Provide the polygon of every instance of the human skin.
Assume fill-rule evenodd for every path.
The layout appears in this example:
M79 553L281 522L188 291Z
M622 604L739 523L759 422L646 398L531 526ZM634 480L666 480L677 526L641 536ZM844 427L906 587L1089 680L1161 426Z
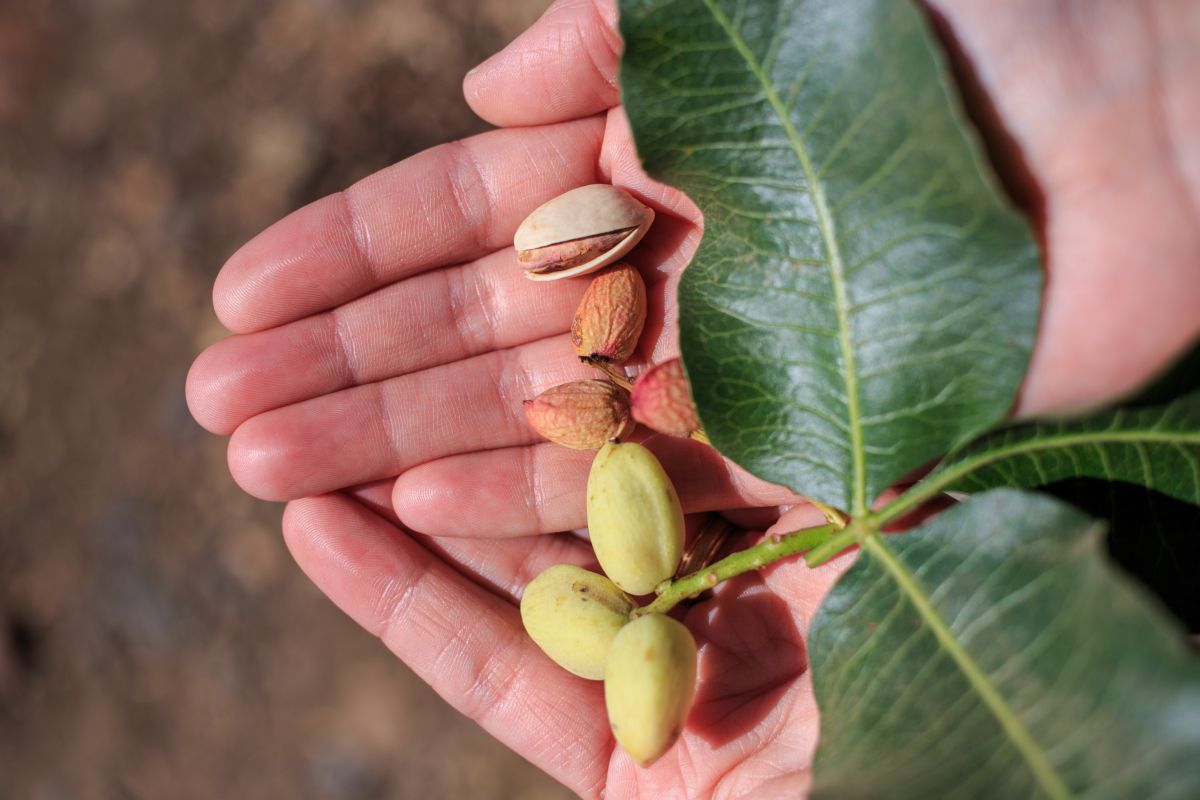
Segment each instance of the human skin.
M578 184L611 180L656 207L658 220L634 259L647 279L650 314L640 354L646 364L676 355L674 286L699 241L701 217L687 197L644 176L632 148L614 80L621 47L610 2L558 2L527 32L467 76L463 93L477 114L504 129L428 150L292 214L237 251L218 276L213 303L222 322L236 334L200 354L188 378L188 403L202 426L230 437L229 464L234 477L251 495L290 502L284 517L284 534L299 564L338 605L373 633L454 705L525 757L584 797L793 795L806 787L818 722L802 644L809 619L851 555L813 571L793 561L724 584L685 616L701 647L698 703L678 746L649 770L638 769L614 747L604 722L601 688L557 669L522 635L515 600L533 574L555 562L590 563L587 545L572 537L538 535L582 527L588 455L537 441L520 414L520 401L556 384L592 375L575 358L568 337L571 315L587 281L528 282L508 245L519 221L542 201ZM1200 5L1180 2L946 0L929 4L994 113L993 139L1023 167L1007 177L1025 200L1043 245L1048 281L1036 351L1017 406L1020 414L1054 413L1100 405L1128 393L1162 369L1200 333L1200 141L1200 98L1190 77L1200 73ZM696 442L659 438L651 443L674 480L686 511L784 506L796 497L742 473ZM800 504L775 525L780 531L820 522L813 509Z

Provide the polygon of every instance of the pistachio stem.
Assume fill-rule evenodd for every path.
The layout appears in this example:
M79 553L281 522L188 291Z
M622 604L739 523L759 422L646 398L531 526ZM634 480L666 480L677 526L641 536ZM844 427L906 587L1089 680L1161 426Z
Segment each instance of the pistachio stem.
M600 361L586 361L593 367L603 372L615 383L627 391L632 390L632 383L624 373L619 371L606 362Z
M653 601L631 612L630 619L654 613L664 613L683 601L698 595L721 582L815 547L836 538L843 529L833 523L822 526L800 530L784 535L771 535L758 544L733 554L707 567L673 581Z
M819 501L809 498L805 498L809 504L821 511L830 524L835 524L840 528L846 527L847 523L847 518L839 511L833 507Z
M857 544L859 539L863 532L859 525L852 525L842 529L836 534L812 549L805 556L806 563L811 567L820 566L833 558L849 547Z

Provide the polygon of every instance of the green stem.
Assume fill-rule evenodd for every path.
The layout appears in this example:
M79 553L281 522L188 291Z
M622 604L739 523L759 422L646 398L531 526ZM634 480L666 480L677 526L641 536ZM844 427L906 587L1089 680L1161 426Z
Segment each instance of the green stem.
M839 554L848 547L858 543L863 533L861 525L852 524L811 550L806 554L805 559L809 567L815 567L820 566Z
M758 544L733 554L709 566L671 582L654 601L632 612L630 617L635 618L653 613L664 613L686 599L697 596L721 582L803 551L809 550L834 537L839 529L838 525L829 524L802 530L782 536L769 536Z
M818 509L826 517L827 521L838 526L838 528L844 528L848 523L846 516L836 509L831 506L811 498L805 498L808 503Z

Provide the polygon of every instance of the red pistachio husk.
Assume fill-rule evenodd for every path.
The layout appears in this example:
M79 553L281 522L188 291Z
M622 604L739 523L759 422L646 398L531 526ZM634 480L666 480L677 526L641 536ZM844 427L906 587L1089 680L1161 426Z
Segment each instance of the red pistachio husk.
M529 423L540 435L553 442L573 449L586 450L597 450L609 441L627 436L636 426L630 414L629 395L625 390L608 380L584 380L559 385L524 403L524 412Z
M676 358L655 366L637 378L634 384L631 395L632 416L635 420L658 432L678 436L689 436L699 430L700 424L680 358Z
M645 322L647 305L645 284L638 271L627 263L621 263L602 273L593 279L579 305L572 324L572 339L577 355L584 361L590 363L621 364L629 359L636 347Z

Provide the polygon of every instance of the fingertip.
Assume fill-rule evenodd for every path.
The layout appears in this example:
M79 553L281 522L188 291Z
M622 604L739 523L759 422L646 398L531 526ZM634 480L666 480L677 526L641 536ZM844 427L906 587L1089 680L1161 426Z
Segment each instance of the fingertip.
M248 241L231 254L219 271L212 287L212 306L218 319L223 326L234 333L249 333L264 327L259 323L252 299L253 291L250 287L255 265L265 249L263 239L269 239L274 225Z
M274 502L291 500L297 495L292 489L289 476L294 459L286 440L273 434L268 421L265 425L261 416L246 421L233 431L227 449L227 463L231 474L238 486L251 495L259 499Z
M220 343L207 348L198 355L189 368L185 381L185 400L190 413L200 426L211 433L219 435L227 435L232 432L222 425L221 415L216 412L213 401L216 382L213 377L216 373L213 362L217 357L213 351Z
M239 424L264 409L264 396L268 387L264 387L264 376L270 372L271 358L279 358L272 353L254 345L254 340L235 336L218 341L201 352L192 363L185 381L185 394L189 409L198 423L209 432L224 436L232 434Z
M432 482L427 478L423 478L420 473L430 471L417 467L399 476L393 484L391 495L391 504L396 515L402 525L415 532L428 535L438 535L444 513L440 514L436 511L445 501L446 487Z
M379 592L401 569L402 549L394 535L395 529L356 501L337 493L292 500L284 509L282 527L285 544L299 567L339 608L373 635L379 635L383 624L378 613Z
M612 0L560 0L550 7L536 23L501 50L467 73L463 82L464 98L475 113L488 122L501 127L550 123L590 116L616 105L620 101L616 78L622 46L617 29L617 10Z
M303 317L338 304L333 292L362 272L362 262L343 194L334 194L318 200L292 212L251 239L232 254L220 270L214 283L212 299L214 311L222 324L235 333L255 332Z
M315 523L325 499L318 497L296 499L286 504L282 516L281 526L285 542L293 556L299 560L298 550L303 550L311 535L319 527Z
M410 469L396 479L392 493L392 506L401 523L410 530L430 536L495 538L541 533L540 521L530 508L524 492L524 476L516 463L522 457L508 453L521 450L515 447L512 451L500 451L501 455L475 454L448 457Z

